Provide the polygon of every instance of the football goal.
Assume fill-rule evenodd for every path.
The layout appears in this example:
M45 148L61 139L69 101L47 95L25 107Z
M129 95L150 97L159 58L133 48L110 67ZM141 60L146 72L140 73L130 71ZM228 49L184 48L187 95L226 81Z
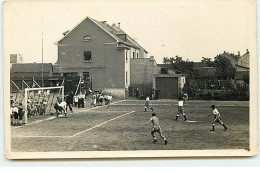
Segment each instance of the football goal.
M57 87L53 87L33 88L25 88L24 95L24 123L27 124L28 117L29 118L31 118L42 115L50 114L55 111L54 108L54 104L56 103L57 99L64 100L64 86L55 86Z

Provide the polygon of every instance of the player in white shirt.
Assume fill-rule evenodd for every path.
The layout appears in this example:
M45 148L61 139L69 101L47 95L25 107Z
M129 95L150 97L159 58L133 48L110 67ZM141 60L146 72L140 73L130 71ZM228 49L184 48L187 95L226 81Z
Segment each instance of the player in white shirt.
M178 111L176 117L175 121L176 120L177 121L181 113L184 117L184 121L187 121L186 115L185 115L183 107L184 103L182 99L180 98L182 97L179 97L178 106Z
M221 121L221 117L219 112L218 111L215 107L215 105L212 105L211 107L213 111L213 113L208 115L211 116L213 115L214 117L214 121L212 123L212 129L209 131L215 131L215 123L219 123L224 127L224 131L228 130L227 129L227 128L223 122Z
M155 132L159 133L160 137L164 140L166 146L168 142L167 141L165 137L163 136L161 127L160 127L158 118L157 118L155 113L152 113L152 117L150 119L146 124L146 125L151 122L152 122L153 128L151 132L151 134L154 140L153 143L156 143L157 141L157 139L155 135L153 134L155 133L157 133Z
M147 108L151 109L153 112L153 108L149 106L149 100L150 100L148 96L147 97L145 103L144 113L145 112L147 112Z

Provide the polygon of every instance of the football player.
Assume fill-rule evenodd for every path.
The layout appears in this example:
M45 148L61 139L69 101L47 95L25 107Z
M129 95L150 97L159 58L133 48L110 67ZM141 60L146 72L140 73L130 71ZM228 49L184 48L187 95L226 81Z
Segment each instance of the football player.
M219 123L224 127L224 131L228 130L227 129L227 128L224 123L223 123L221 119L220 114L216 108L215 109L215 105L212 105L211 107L213 111L213 113L208 115L210 116L214 116L214 121L212 123L212 129L209 131L215 131L215 123Z
M147 108L151 109L153 112L153 108L149 106L149 97L147 96L145 103L144 113L145 112L147 112Z
M176 120L177 121L179 117L180 113L184 116L184 121L187 121L186 115L185 115L183 107L183 99L182 101L181 97L179 97L178 106L178 112L177 113L175 121Z
M150 119L146 124L146 125L151 122L152 122L153 128L151 132L151 134L154 140L153 143L156 143L157 141L157 139L155 135L154 135L156 132L159 133L160 137L164 140L166 146L168 142L167 141L165 137L163 136L161 127L160 127L158 118L157 118L155 113L152 113L152 117Z

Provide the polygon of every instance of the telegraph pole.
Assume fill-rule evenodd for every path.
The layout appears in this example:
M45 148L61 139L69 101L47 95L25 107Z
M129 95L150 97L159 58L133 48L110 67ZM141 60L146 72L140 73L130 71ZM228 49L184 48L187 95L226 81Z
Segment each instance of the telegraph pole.
M42 18L42 87L44 87L43 80L43 15Z

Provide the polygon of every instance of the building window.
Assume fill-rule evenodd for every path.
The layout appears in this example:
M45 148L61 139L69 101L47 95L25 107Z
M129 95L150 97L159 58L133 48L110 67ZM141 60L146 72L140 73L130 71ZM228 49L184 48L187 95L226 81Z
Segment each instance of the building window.
M126 63L128 63L128 59L127 52L128 54L127 50L125 55L126 59Z
M91 39L90 35L87 35L83 37L83 41L92 41L92 37Z
M136 58L140 58L138 56L138 52L136 55Z
M128 82L128 75L126 70L126 85Z
M133 52L133 58L135 58L135 52Z
M90 51L85 51L84 54L84 60L87 62L92 62L91 53Z
M83 80L86 81L90 81L90 77L89 72L83 72Z

